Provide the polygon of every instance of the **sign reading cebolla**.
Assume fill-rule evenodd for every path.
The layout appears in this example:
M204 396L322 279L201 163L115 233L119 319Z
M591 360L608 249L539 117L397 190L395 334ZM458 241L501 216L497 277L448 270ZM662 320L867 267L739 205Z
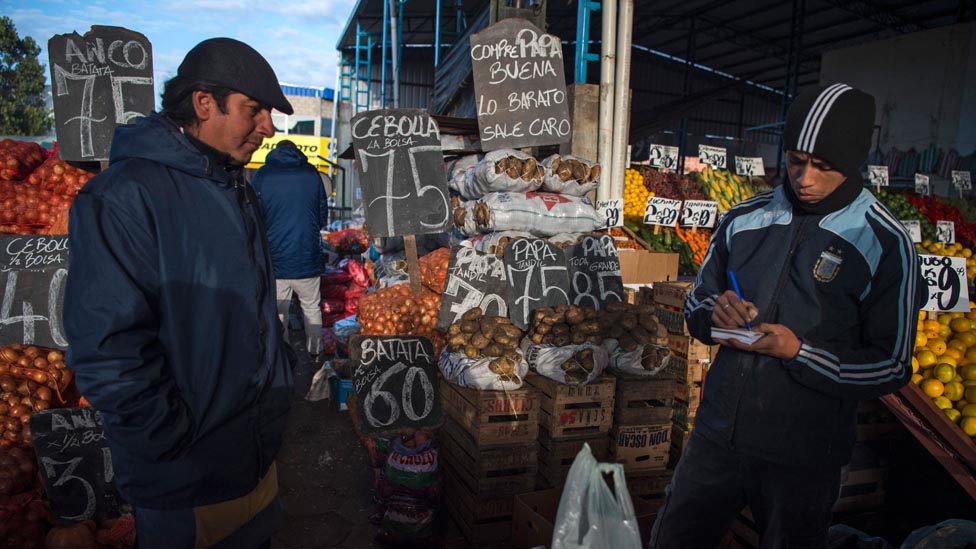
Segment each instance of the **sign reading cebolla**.
M437 233L446 231L449 220L448 190L444 173L439 131L435 121L426 113L413 109L385 109L358 113L352 120L352 138L363 191L367 230L371 237Z
M966 312L970 311L965 258L933 255L919 255L919 262L923 276L928 288L928 301L921 309L928 311L957 312Z
M561 40L556 36L545 33L525 19L507 18L470 37L470 46L480 138L483 150L490 151L505 148L516 148L565 143L571 139L571 124L568 109Z
M155 105L152 54L151 44L145 36L121 27L93 26L83 37L77 33L55 35L48 40L48 50L59 157L65 160L78 161L107 160L114 131L117 125L127 124L151 111Z
M0 237L0 346L14 343L66 349L68 345L62 323L62 309L65 283L68 272L68 235L13 235Z

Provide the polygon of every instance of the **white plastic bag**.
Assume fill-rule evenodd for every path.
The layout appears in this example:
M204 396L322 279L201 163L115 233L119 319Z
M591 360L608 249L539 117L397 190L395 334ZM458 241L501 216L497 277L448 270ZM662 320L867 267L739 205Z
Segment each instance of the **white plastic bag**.
M537 190L542 184L542 177L536 177L544 173L544 169L535 169L538 164L532 156L515 150L507 149L502 149L487 153L483 159L473 166L455 167L449 186L467 200L477 199L489 193L510 191L519 192L529 192ZM499 169L499 162L510 157L518 159L522 170L517 170L514 166L511 170Z
M672 352L667 347L649 344L639 346L633 351L626 351L619 346L618 339L605 339L602 347L609 353L609 369L641 376L655 376L666 369L671 359ZM647 369L644 365L645 357L649 357L649 363L652 367ZM653 358L661 355L665 357L658 361Z
M575 196L583 196L598 187L600 176L600 169L599 165L574 156L554 154L541 162L545 168L545 173L541 190L548 192L567 194ZM573 164L577 169L576 173L567 167ZM564 164L567 161L573 161L568 164Z
M525 361L531 369L543 376L561 383L574 386L584 385L591 382L600 376L609 364L608 352L602 347L589 343L561 346L533 344L529 338L524 338L522 342L522 349ZM573 378L567 376L567 372L563 370L563 365L577 353L584 349L591 349L593 353L593 367L584 379L578 381Z
M490 364L493 358L470 358L461 353L451 353L445 345L438 360L438 367L446 380L458 386L489 390L513 390L521 387L525 376L528 370L528 365L520 353L520 360L515 364L515 376L502 376L491 371Z
M454 219L455 227L467 236L498 231L525 231L539 237L547 237L563 233L581 233L593 231L605 225L605 219L598 214L590 201L584 197L578 197L553 193L531 192L527 193L513 192L494 192L486 195L480 199L466 202L461 206L463 213L455 211Z
M558 507L551 545L551 549L641 549L641 538L631 498L625 482L623 464L599 463L593 456L588 444L584 444L570 468ZM613 477L613 493L604 479L605 472Z

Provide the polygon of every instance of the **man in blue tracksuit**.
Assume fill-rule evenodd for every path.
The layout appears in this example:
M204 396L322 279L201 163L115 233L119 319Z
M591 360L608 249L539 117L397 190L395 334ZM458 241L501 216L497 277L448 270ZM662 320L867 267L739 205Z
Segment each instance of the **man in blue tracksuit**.
M327 199L322 181L317 171L292 141L282 140L267 156L266 165L259 169L252 182L265 216L274 272L279 317L287 330L288 313L293 293L297 294L302 308L308 353L316 359L321 351L322 327L320 277L324 268L320 230L328 222Z
M100 414L120 492L134 508L139 548L266 548L282 517L274 460L281 444L291 395L291 367L276 310L272 267L259 204L241 172L253 153L274 131L269 110L292 111L268 62L250 46L227 37L203 41L189 52L162 94L163 111L117 129L112 143L109 168L92 179L75 198L70 213L70 261L64 301L64 326L69 343L68 364L76 373L77 387Z
M750 328L765 335L750 346L734 340L719 340L722 346L709 372L692 433L651 533L651 548L715 547L739 510L748 504L756 520L763 547L825 547L832 507L838 495L841 467L849 461L855 439L857 401L875 398L899 389L909 381L918 312L925 292L913 243L899 221L864 188L859 169L870 148L875 109L873 96L839 83L799 96L790 110L783 133L789 179L778 188L733 207L716 230L692 293L687 297L685 313L690 333L706 343L714 343L710 328ZM735 273L743 299L737 297L730 273Z

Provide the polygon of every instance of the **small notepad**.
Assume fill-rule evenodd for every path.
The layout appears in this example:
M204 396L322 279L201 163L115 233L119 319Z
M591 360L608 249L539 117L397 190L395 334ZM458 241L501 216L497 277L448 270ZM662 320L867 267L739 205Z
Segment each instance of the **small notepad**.
M734 339L748 345L753 344L764 336L766 332L759 332L743 329L725 329L712 327L711 332L711 339L724 339L722 340Z

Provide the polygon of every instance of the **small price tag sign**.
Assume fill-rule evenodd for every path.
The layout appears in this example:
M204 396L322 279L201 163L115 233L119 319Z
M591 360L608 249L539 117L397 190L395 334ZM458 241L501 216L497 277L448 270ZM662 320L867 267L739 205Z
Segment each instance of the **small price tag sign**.
M717 202L712 201L692 200L686 200L682 210L681 225L702 228L711 228L715 226L718 210Z
M619 227L623 225L623 198L616 198L618 199L602 200L597 202L597 211L605 217L606 221L605 228L615 227Z
M969 298L966 271L965 258L930 255L919 255L919 262L923 276L928 288L928 300L921 310L948 312L969 312Z
M725 169L727 166L727 152L726 148L708 146L706 145L699 145L699 159L701 163L706 164L715 169Z
M917 173L915 175L915 192L920 195L927 196L931 194L931 189L930 185L929 176Z
M659 197L649 197L645 211L644 220L644 225L654 225L673 226L677 223L681 209L681 201Z
M968 171L955 171L954 169L951 173L953 187L959 190L969 190L972 188L971 173Z
M869 183L876 186L889 186L889 173L888 166L870 165L868 167Z
M946 244L950 244L955 243L955 235L954 222L950 221L939 220L937 223L937 241Z
M745 177L761 177L765 175L764 165L762 157L743 157L735 156L735 167L737 175Z
M656 144L651 144L649 160L652 167L662 168L672 170L677 168L679 152L679 147L667 146Z
M902 224L909 233L913 242L917 243L922 242L920 221L916 220L899 220Z

